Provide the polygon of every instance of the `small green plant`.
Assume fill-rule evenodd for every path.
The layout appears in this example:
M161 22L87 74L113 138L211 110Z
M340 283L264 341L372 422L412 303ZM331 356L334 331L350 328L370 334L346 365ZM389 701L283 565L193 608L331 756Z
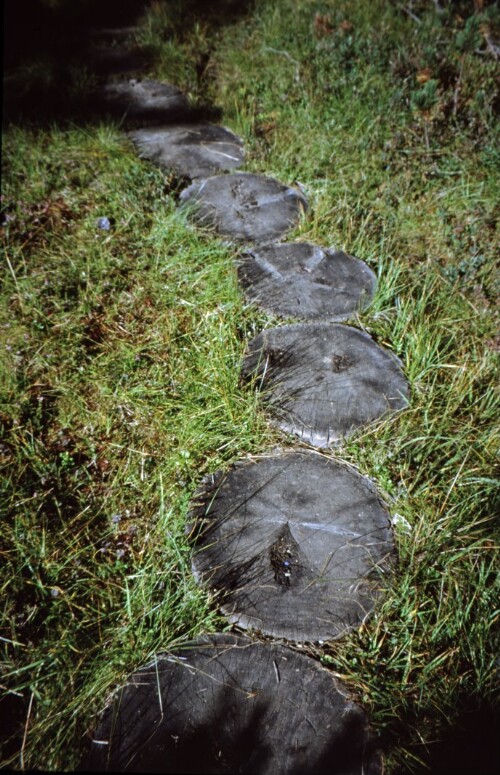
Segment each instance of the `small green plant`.
M70 470L74 466L75 462L71 454L66 451L59 453L59 461L61 469L64 471Z
M422 87L414 92L411 99L412 108L420 112L429 118L432 111L437 105L439 100L438 91L438 82L434 79L429 79Z
M412 94L411 103L413 110L420 114L423 121L426 148L429 152L429 126L432 121L434 113L439 105L438 82L434 79L430 79L425 82L423 86Z
M463 29L456 34L455 45L460 52L472 52L481 45L482 37L479 29L480 25L480 19L476 14L467 19Z

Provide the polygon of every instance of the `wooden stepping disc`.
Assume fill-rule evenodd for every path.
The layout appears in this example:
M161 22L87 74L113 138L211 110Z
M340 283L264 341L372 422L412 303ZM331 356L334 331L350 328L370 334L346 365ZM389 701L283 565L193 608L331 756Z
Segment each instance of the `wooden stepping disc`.
M313 244L293 242L268 245L244 253L238 261L238 276L247 298L272 313L286 317L298 317L303 319L326 318L333 320L342 320L352 316L367 306L371 302L376 286L376 277L364 262L341 251L323 249Z
M102 75L115 76L115 77L138 74L144 69L148 61L147 57L141 50L136 48L120 47L105 45L100 44L92 45L89 51L89 59L92 70Z
M238 240L261 242L276 239L292 228L298 221L300 216L307 208L307 201L302 193L272 178L250 173L237 173L217 177L213 177L194 183L181 193L181 201L191 207L191 217L198 225L216 230L219 234Z
M386 568L394 551L389 516L371 483L349 467L315 453L295 452L235 466L225 477L218 475L206 481L193 511L190 529L196 544L192 569L201 581L222 592L222 611L231 623L269 635L297 641L311 641L333 639L360 625L372 609L379 589L377 567Z
M273 421L285 432L293 433L315 446L324 447L352 433L355 429L387 414L407 408L409 391L398 357L374 343L369 335L353 327L332 323L299 323L265 330L250 342L242 367L243 377L256 379L272 412Z
M321 773L332 775L382 775L381 755L374 749L365 715L361 708L349 699L346 687L312 659L278 644L263 644L229 634L200 637L174 655L160 654L151 663L132 674L126 686L116 693L111 705L105 711L95 733L90 755L84 765L85 771L188 773L240 773L248 775L311 775Z
M128 26L118 27L98 27L92 28L89 30L91 39L94 43L98 41L112 44L129 38L139 31L139 27L132 25Z
M244 158L243 141L224 127L204 122L165 127L145 128L128 133L139 150L140 157L150 160L162 167L176 172L180 175L195 178L206 176L222 170L230 170L242 165Z
M190 112L190 105L185 95L176 87L170 84L147 80L130 79L110 82L103 87L97 96L98 101L113 114L142 121L171 122L187 116Z

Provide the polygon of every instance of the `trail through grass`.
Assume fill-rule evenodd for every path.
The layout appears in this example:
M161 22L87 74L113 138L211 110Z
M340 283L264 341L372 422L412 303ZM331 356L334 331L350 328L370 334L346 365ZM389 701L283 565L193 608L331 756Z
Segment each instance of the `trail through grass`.
M500 31L495 4L459 3L273 0L238 9L228 0L210 10L195 3L145 2L133 43L148 47L150 76L174 81L196 102L219 107L225 124L245 138L248 168L303 187L312 207L292 236L356 254L376 271L380 283L374 303L355 323L400 356L412 389L410 410L359 433L335 453L375 481L394 516L399 563L380 608L361 630L338 642L312 646L310 652L351 685L369 710L391 773L455 758L455 772L466 772L471 713L483 727L483 749L498 713L499 584L498 411L499 306L498 241L498 65L491 48ZM78 64L78 52L65 51L64 115L57 114L58 75L47 51L47 99L39 116L22 101L5 119L2 154L2 234L4 262L1 320L2 517L0 531L2 614L2 715L8 718L1 761L17 768L69 769L80 761L90 724L111 690L160 649L169 649L202 632L225 629L214 600L192 579L185 521L189 501L202 476L246 456L297 443L272 431L255 393L239 382L239 364L248 338L277 321L244 303L236 278L233 248L188 226L176 208L178 181L138 159L119 122L85 119L80 110L94 77ZM24 96L38 92L41 70L25 51L23 62L10 61L5 83L22 78ZM54 25L69 12L66 4L37 1L37 10ZM75 5L87 21L97 4L82 0ZM112 221L110 232L96 227L103 215Z

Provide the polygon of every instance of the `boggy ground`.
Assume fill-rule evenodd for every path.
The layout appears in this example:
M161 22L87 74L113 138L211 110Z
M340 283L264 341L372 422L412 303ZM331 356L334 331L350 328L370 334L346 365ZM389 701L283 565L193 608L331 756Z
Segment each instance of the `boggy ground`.
M498 717L498 481L495 477L497 397L499 280L494 268L498 247L498 9L489 2L324 2L269 0L246 5L168 2L98 4L89 0L27 3L7 2L4 126L2 156L2 236L5 266L2 311L2 519L1 523L3 691L3 764L19 768L70 769L82 759L88 727L111 689L156 652L224 627L214 602L193 580L184 526L190 498L202 477L247 456L270 450L284 438L271 428L254 392L239 382L239 366L246 342L262 329L281 322L242 301L231 248L186 226L175 205L182 182L139 160L120 123L95 113L90 96L100 79L85 57L93 26L137 25L125 41L145 59L142 75L173 81L198 105L214 105L224 124L245 138L248 168L304 187L312 207L292 237L344 250L365 260L380 278L376 299L355 323L402 358L412 392L410 410L352 437L337 453L373 480L384 495L394 519L400 568L387 582L385 601L359 633L308 650L358 691L383 746L388 772L420 770L425 762L437 773L495 772L498 757L494 732ZM110 219L110 231L97 228L100 216Z

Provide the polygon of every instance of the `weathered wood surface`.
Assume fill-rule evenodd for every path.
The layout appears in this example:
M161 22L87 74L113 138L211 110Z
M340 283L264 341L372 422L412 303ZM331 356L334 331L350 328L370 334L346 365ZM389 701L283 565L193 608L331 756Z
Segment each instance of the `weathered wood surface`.
M141 158L147 159L164 168L193 179L208 176L220 171L227 171L240 167L244 160L244 152L242 140L226 128L206 122L199 122L187 124L144 128L129 132L130 136L137 148Z
M139 74L148 64L148 54L136 41L136 33L140 30L135 24L138 15L131 9L132 3L122 3L128 6L128 25L120 27L112 27L113 20L111 15L107 17L110 26L97 26L90 30L90 36L87 46L87 59L92 70L101 75L120 77L133 74ZM110 3L102 3L99 11L100 21L104 21ZM84 36L86 31L82 30Z
M189 217L198 225L235 240L244 240L250 242L263 242L277 239L294 227L307 207L307 200L302 193L272 178L250 173L236 173L221 176L211 177L194 183L182 192L180 199L181 203L188 207Z
M250 342L242 366L242 377L254 380L269 408L273 422L286 432L294 434L315 446L325 447L377 419L407 407L409 389L398 358L392 353L377 345L368 334L350 326L334 323L300 323L270 328L260 333Z
M194 542L193 568L197 577L212 588L220 591L221 609L231 623L269 635L299 642L333 639L360 625L372 610L380 585L379 571L390 567L394 549L389 517L372 484L350 467L313 452L293 452L259 459L234 466L227 475L209 477L199 491L188 528Z
M88 53L90 64L93 70L100 75L105 75L117 77L135 74L138 75L144 70L148 62L147 56L138 48L132 49L121 47L106 45L102 43L92 46Z
M132 675L104 713L95 733L90 754L84 765L86 771L158 772L165 773L238 773L252 775L382 775L381 759L371 742L365 714L348 696L346 688L315 661L278 644L253 642L249 638L221 634L201 637L173 655L160 654L149 664Z
M125 687L116 694L100 720L83 770L215 773L378 775L382 772L381 757L373 748L363 711L347 698L347 689L314 660L277 644L227 634L202 637L176 654L158 654L150 664L133 674ZM226 475L207 479L189 526L196 547L192 566L201 579L221 591L221 608L231 621L244 628L297 641L334 639L363 622L380 593L380 573L391 567L394 550L388 515L372 484L348 467L316 453L288 453L237 465ZM244 158L241 141L222 127L194 122L199 118L177 87L146 80L125 80L124 74L138 72L147 60L139 49L129 51L102 43L127 37L127 32L109 30L92 53L96 70L122 79L108 82L98 96L98 105L142 128L130 134L141 156L183 176L200 179L182 192L181 201L193 222L229 239L262 245L257 251L249 247L239 263L239 276L248 297L277 315L341 320L368 305L376 285L372 272L355 258L312 246L263 246L292 230L308 207L304 194L271 178L248 173L208 176L238 167ZM264 332L250 343L242 374L260 379L280 426L321 447L373 419L406 406L408 390L397 358L375 346L367 335L346 327L284 327Z
M191 109L187 97L176 87L168 83L164 83L151 80L132 79L111 81L102 86L95 94L95 100L101 109L117 116L149 123L171 123L175 121L184 120L190 115Z
M139 27L132 24L128 26L116 27L96 27L90 29L90 37L93 46L103 45L107 44L114 45L119 42L123 43L127 38L131 38L132 36L140 31Z
M285 317L295 317L306 320L319 318L340 321L353 316L368 306L372 299L376 286L376 276L364 262L341 251L324 249L314 244L303 242L270 244L250 250L242 254L238 261L238 277L247 298L269 312Z

